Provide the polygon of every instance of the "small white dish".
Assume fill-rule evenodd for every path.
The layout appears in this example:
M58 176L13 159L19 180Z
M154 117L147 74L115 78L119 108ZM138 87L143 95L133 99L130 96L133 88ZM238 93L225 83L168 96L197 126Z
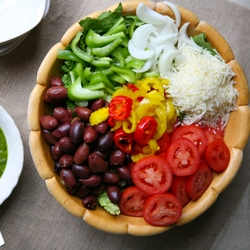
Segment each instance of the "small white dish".
M49 7L48 4L48 0L2 0L0 3L0 44L6 42L22 35L26 33L32 29L41 21Z
M24 154L23 143L18 129L15 124L14 120L11 117L5 110L1 105L0 108L0 126L5 136L7 144L8 150L8 155L6 167L0 179L0 205L8 198L17 184L21 173L23 168Z
M25 39L29 32L26 33L19 37L15 39L10 42L3 45L0 45L0 56L3 55L4 55L10 52L15 48Z

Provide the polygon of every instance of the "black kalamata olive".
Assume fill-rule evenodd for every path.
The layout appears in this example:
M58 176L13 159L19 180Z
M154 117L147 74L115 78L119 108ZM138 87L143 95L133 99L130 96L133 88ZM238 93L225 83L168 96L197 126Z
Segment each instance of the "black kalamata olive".
M89 187L94 187L99 185L102 181L102 180L101 176L93 174L91 175L87 178L83 179L80 179L80 182L85 185Z
M102 178L103 182L104 182L108 184L118 184L120 181L119 175L117 173L110 171L108 171L104 173Z
M108 170L108 166L107 162L105 162L101 155L100 155L97 153L91 153L88 158L88 163L90 168L93 173L102 173L107 171Z
M60 123L64 123L69 122L72 120L72 113L70 111L63 107L55 107L52 114L53 114L53 115Z
M76 151L77 147L77 145L72 142L69 137L63 137L59 140L60 148L61 150L66 153L74 153Z
M112 151L110 156L110 160L109 161L110 165L115 166L120 166L124 164L125 159L126 155L123 151L119 149L116 149Z
M109 198L111 202L115 204L119 204L121 197L121 192L120 188L114 185L109 185L106 187L106 191Z
M61 156L59 160L60 166L63 168L68 168L72 166L73 162L73 155L67 154L65 154Z
M114 143L113 133L110 131L108 131L108 132L103 135L102 135L98 138L97 145L99 150L102 151L107 151L111 149Z
M82 198L90 193L91 190L92 189L84 185L81 185L78 189L76 193L75 194L77 197L82 199Z
M104 103L104 99L100 98L96 100L91 103L90 108L92 112L93 112L103 107L104 107L105 101Z
M72 170L75 175L80 178L87 178L89 175L91 171L89 167L90 166L84 165L80 165L73 163L72 166Z
M48 115L44 115L46 116L41 116L39 120L41 125L45 130L49 130L50 131L55 129L58 125L59 124L57 119L55 117Z
M95 131L99 134L105 134L107 132L108 128L108 123L105 121L102 122L94 126Z
M85 196L82 200L82 203L85 208L91 210L92 210L96 209L98 202L97 197L93 195L89 195Z
M84 142L77 148L77 149L74 155L74 162L77 164L81 165L85 163L88 159L90 151L89 146L89 145Z
M80 144L83 140L84 129L84 125L83 124L79 118L75 119L74 118L74 122L73 120L70 127L70 139L73 143L78 144Z
M75 184L76 186L76 180L75 176L72 171L72 170L64 168L60 171L60 176L65 186L67 186L67 187L72 189Z
M70 132L70 123L68 122L66 123L64 123L60 125L51 132L51 133L55 138L60 139L63 137L68 137Z
M97 140L98 136L97 132L95 130L92 126L89 126L85 129L83 138L84 142L88 143L92 143Z
M90 116L92 112L89 108L77 106L76 108L75 106L74 112L76 113L77 117L79 117L82 121L86 122L89 121L89 116Z

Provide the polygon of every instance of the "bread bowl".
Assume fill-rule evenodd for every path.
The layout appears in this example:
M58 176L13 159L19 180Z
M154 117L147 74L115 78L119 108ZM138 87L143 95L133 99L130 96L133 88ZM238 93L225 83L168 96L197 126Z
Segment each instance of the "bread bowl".
M60 63L57 57L57 53L58 49L63 49L69 44L76 34L81 28L78 22L70 27L63 36L60 42L53 46L44 59L38 71L37 78L37 84L31 94L29 102L28 117L28 121L30 132L30 148L34 163L40 176L44 180L49 191L58 202L70 213L78 217L82 218L89 224L101 230L112 233L140 235L143 236L157 234L166 231L173 226L161 227L154 227L149 225L141 218L135 218L122 215L114 216L110 215L100 207L93 211L88 210L83 207L81 200L66 193L60 179L53 171L53 161L49 156L49 148L41 134L40 125L38 121L41 116L50 112L49 108L44 105L43 100L43 96L48 86L49 78L60 75L59 69ZM190 22L188 31L189 35L194 35L201 32L205 32L209 41L219 52L226 62L230 64L236 75L234 79L236 83L235 87L239 90L240 95L237 101L238 110L233 112L230 117L225 133L224 140L230 149L231 155L231 160L227 169L223 172L219 174L214 174L214 178L212 183L209 188L199 200L190 203L184 207L182 215L180 219L175 225L183 225L195 219L210 207L216 200L218 196L229 184L239 169L243 155L243 149L248 141L249 131L250 114L248 104L249 97L247 82L241 67L234 57L234 55L229 45L223 37L209 24L199 20L199 18L187 9L179 7L182 18L182 24L186 22ZM155 3L151 1L146 1L147 6L162 14L175 18L172 12L164 3ZM135 14L135 12L138 2L123 2L123 14ZM103 11L97 11L87 16L96 17ZM107 9L113 11L118 5L113 5ZM235 130L242 133L235 133Z

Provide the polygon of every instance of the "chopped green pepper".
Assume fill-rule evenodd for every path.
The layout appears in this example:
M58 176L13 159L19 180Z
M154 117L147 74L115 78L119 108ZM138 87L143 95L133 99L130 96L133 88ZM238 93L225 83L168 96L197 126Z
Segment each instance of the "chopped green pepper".
M73 101L77 102L93 100L94 99L103 98L105 97L105 93L102 89L100 90L90 90L89 88L83 87L82 88L80 76L78 77L76 81L68 87L68 98Z
M133 83L136 81L136 73L130 69L122 67L120 67L116 65L112 65L111 68L113 71L122 77L128 82Z
M77 46L78 42L79 42L82 35L82 33L83 32L79 31L73 40L71 44L71 47L74 53L83 60L87 62L90 62L94 59L89 55L90 54L86 52L81 49Z
M58 50L58 59L69 60L76 62L78 62L82 64L84 68L85 67L87 66L87 65L86 61L83 60L79 57L73 52L69 50Z
M118 37L118 38L114 40L114 41L110 43L105 46L96 48L92 48L92 53L97 56L100 57L104 57L108 55L123 41L122 38Z
M90 29L87 34L85 40L86 43L88 47L92 48L96 48L105 46L111 43L117 39L119 38L121 39L125 37L125 35L123 32L119 32L111 35L105 36L103 34L103 36L96 33L91 29Z
M111 82L107 77L107 76L101 73L94 73L91 77L89 84L89 85L93 85L97 83L100 83L101 82L105 84L105 86L111 89L114 89L114 85Z

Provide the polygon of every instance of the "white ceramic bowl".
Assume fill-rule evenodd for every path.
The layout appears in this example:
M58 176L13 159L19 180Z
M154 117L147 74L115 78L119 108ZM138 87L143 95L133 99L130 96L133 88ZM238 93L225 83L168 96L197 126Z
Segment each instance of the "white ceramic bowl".
M15 124L13 120L3 107L0 106L0 126L5 136L7 142L8 152L7 164L2 176L0 178L0 205L8 198L17 184L23 167L24 155L23 145L21 137L18 129Z

